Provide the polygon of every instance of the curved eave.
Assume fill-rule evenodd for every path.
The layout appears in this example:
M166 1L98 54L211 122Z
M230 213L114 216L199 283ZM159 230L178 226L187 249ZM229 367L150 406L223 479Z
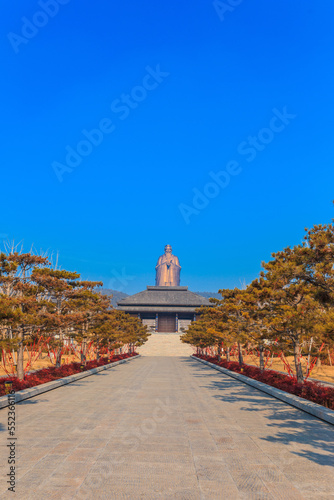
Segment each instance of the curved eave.
M187 313L194 314L200 306L196 307L190 306L186 307L182 306L178 307L179 306L134 306L120 306L116 309L126 312L141 313L139 312L152 313L157 313L161 312L170 313Z

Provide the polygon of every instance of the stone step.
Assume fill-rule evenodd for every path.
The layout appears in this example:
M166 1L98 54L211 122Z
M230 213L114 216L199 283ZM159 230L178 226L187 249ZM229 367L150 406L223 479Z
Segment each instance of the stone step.
M193 354L193 350L191 346L180 341L180 335L173 333L153 333L145 344L137 349L138 353L144 356L189 356Z

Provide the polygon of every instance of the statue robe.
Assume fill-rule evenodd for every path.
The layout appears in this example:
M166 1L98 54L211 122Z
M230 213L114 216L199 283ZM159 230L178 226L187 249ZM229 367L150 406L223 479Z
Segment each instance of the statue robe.
M158 258L158 262L156 266L156 286L180 286L180 273L181 267L179 263L179 259L171 253L166 253Z

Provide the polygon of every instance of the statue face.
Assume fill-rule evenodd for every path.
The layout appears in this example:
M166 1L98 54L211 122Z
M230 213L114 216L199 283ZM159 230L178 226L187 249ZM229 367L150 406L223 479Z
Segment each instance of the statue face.
M165 251L166 253L170 253L172 252L172 248L171 245L166 245L165 247Z

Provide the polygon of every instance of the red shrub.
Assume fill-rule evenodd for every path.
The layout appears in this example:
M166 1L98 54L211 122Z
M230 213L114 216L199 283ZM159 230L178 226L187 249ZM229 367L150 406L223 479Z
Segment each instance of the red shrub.
M5 390L4 383L10 381L14 382L12 387L15 392L55 380L66 377L70 375L108 364L109 360L106 356L98 361L94 360L88 361L85 366L81 370L81 363L75 362L64 365L58 368L54 367L45 368L25 376L24 380L20 381L15 377L4 377L0 378L0 396L5 395ZM126 354L117 355L112 358L112 362L114 362L131 357L136 355L136 353Z
M298 396L326 407L330 409L334 410L334 388L324 386L318 383L307 381L300 383L286 375L277 372L272 370L264 370L263 372L257 367L244 364L241 367L238 362L228 362L224 360L218 361L217 357L203 356L197 355L197 357L218 365L235 372L240 373L246 376L287 392Z

